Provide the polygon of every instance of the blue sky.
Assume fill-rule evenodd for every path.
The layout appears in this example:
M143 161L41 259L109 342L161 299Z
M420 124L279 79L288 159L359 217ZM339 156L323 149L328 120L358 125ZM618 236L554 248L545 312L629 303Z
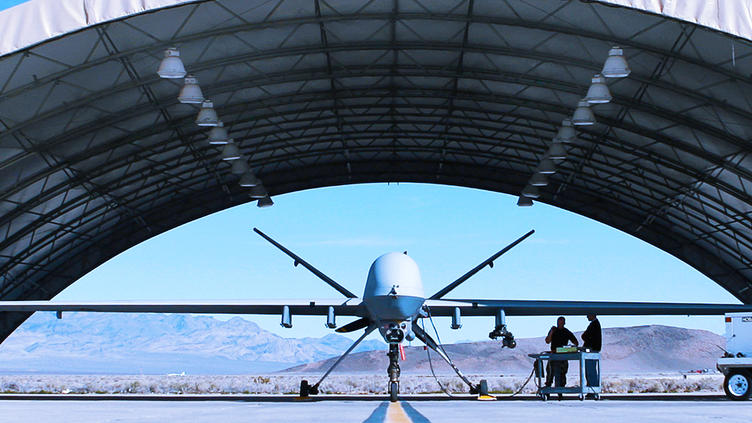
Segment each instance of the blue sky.
M8 8L21 3L23 3L27 0L0 0L0 10Z
M738 302L718 285L679 260L631 236L581 216L539 203L529 209L516 207L516 197L466 188L418 184L364 184L304 191L275 197L275 206L262 210L252 204L235 207L190 223L135 246L91 272L55 298L62 300L158 299L216 299L339 298L338 293L301 267L293 267L289 258L255 234L251 228L258 227L360 296L371 261L385 252L407 250L420 267L427 295L433 293L529 230L536 229L535 235L503 256L492 269L487 268L455 290L450 296L486 298L640 301ZM723 331L722 317L601 317L604 327L658 323ZM295 316L293 329L281 329L278 317L253 317L266 329L288 337L327 335L323 318ZM444 341L484 339L494 323L488 318L465 318L463 330L449 331L449 321L438 322ZM510 318L511 328L519 337L543 335L553 318ZM568 325L574 330L585 329L586 319L574 316Z

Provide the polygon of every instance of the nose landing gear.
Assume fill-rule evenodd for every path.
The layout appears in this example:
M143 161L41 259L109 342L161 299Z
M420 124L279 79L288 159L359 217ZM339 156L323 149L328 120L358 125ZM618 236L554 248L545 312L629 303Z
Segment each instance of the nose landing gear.
M389 343L389 352L386 354L389 358L389 365L387 371L389 379L389 393L391 402L398 402L400 372L399 361L400 356L399 351L399 344L393 343Z

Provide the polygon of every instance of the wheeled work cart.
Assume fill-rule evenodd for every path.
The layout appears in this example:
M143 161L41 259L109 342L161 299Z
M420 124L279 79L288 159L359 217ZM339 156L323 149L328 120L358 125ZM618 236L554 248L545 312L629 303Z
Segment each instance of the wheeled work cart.
M587 394L593 394L595 400L600 398L601 389L600 364L600 353L595 352L591 352L577 351L579 352L559 353L546 352L537 354L529 354L529 357L535 359L535 375L537 379L537 385L539 388L537 394L543 401L547 400L551 394L578 394L580 400L584 400ZM554 386L548 387L544 386L545 376L546 362L556 362L559 361L575 361L579 363L579 386L568 387L564 386L559 386L557 374L554 378Z

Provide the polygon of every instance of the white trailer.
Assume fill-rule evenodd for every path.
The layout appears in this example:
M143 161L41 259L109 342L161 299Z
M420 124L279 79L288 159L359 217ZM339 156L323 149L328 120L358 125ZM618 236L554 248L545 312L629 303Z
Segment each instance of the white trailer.
M733 400L745 400L749 398L752 388L752 313L746 312L730 313L725 314L726 330L726 351L723 357L718 359L717 368L725 375L724 390L728 397Z

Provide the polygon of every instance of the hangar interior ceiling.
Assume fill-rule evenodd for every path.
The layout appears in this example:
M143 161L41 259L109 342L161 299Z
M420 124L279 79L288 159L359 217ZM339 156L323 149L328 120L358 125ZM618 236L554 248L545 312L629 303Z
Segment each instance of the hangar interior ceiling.
M192 1L99 24L0 56L0 299L48 299L109 258L146 239L194 219L251 200L220 156L220 149L207 143L207 130L193 124L198 108L176 100L183 81L158 78L156 71L166 47L177 47L188 72L196 76L249 163L271 195L331 185L394 181L450 184L518 195L547 150L562 120L570 116L614 45L622 47L633 72L626 78L609 80L613 101L594 107L597 125L578 128L578 136L537 200L575 212L638 237L690 264L747 304L752 303L752 42L690 23L599 2L534 0L360 0ZM0 338L10 333L24 318L5 315L0 326Z

